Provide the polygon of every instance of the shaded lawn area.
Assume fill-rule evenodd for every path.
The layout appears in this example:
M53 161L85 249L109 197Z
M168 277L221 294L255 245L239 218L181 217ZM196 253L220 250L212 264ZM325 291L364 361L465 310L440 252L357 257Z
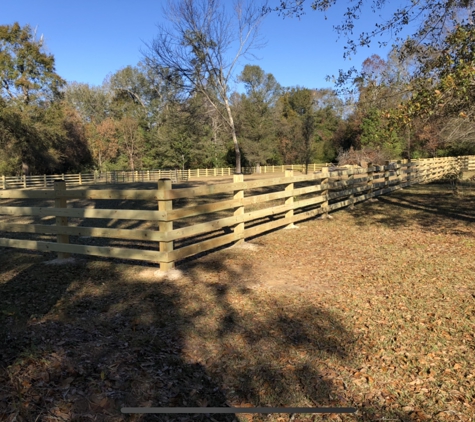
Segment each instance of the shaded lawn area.
M177 270L159 278L154 267L111 260L79 257L75 264L63 266L45 265L54 255L0 248L0 419L10 421L104 421L247 420L296 421L321 420L364 421L385 420L408 421L472 421L475 416L475 263L473 257L475 241L475 191L469 185L456 197L447 185L420 185L333 214L333 220L313 220L300 224L299 229L278 231L250 240L246 248L230 248L183 263ZM119 409L125 406L213 406L355 406L357 415L137 415L122 415Z

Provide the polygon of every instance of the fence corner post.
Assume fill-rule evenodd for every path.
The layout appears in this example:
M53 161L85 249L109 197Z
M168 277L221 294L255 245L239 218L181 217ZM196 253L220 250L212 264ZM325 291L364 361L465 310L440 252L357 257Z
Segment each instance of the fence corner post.
M367 165L367 174L368 178L367 185L369 189L368 196L370 202L376 201L376 199L374 199L374 193L373 191L374 187L373 182L374 184L374 170L373 163L369 162L365 165Z
M290 208L285 215L285 219L290 223L284 227L286 229L297 228L293 221L294 213L294 197L293 193L294 189L294 183L292 182L285 186L285 192L290 195L285 199L285 205ZM284 174L287 179L287 177L292 178L294 175L292 169L286 169Z
M67 198L60 194L66 192L66 182L63 180L55 180L54 182L55 198L55 209L67 209ZM56 227L68 227L68 217L56 216ZM62 234L58 232L57 237L57 244L69 244L70 242L68 234ZM62 252L58 252L58 259L66 259L70 257L70 253Z
M175 268L175 263L170 255L174 248L174 243L172 239L171 241L159 241L159 250L166 255L164 259L160 259L159 263L160 267L160 270L166 271ZM172 180L167 178L167 179L158 179L158 192L159 198L167 198L167 192L172 189ZM159 232L164 234L165 236L173 230L173 221L168 221L168 217L163 221L159 221ZM173 207L173 202L169 199L158 199L158 210L164 212L172 211Z
M390 172L390 161L385 161L384 168L384 184L386 190L389 186Z
M355 171L355 167L352 165L348 171L349 173L346 181L347 185L348 186L349 186L351 190L351 194L349 196L350 205L349 206L350 210L355 208L354 201L355 203L354 197L355 199L354 177Z
M402 188L401 171L401 160L398 160L396 163L396 169L397 183L397 187L398 189Z
M327 186L323 188L322 192L322 196L324 200L324 202L322 202L321 207L323 213L322 215L322 219L332 219L328 212L329 204L329 191L328 186ZM322 172L322 176L321 185L328 185L329 181L329 167L323 167L321 171Z
M244 230L245 226L244 221L237 223L233 230L235 235L236 244L240 244L244 242ZM237 202L241 202L244 197L244 189L234 191L233 199ZM233 215L239 217L244 215L244 207L241 203L239 206L234 208L234 212ZM240 183L244 181L244 176L241 172L241 174L233 174L233 183Z

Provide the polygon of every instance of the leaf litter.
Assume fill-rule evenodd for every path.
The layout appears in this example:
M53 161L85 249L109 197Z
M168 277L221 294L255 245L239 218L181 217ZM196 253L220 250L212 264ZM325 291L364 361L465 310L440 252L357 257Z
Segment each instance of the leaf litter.
M0 416L2 421L45 421L252 420L295 421L318 420L362 421L385 420L412 421L472 421L475 416L475 289L473 251L475 240L475 194L468 192L460 199L441 184L414 187L334 214L332 220L312 220L300 224L297 230L282 230L255 238L240 247L229 248L185 262L167 276L153 267L106 259L79 259L62 266L43 265L55 255L0 248ZM240 407L357 407L357 414L289 415L123 415L120 408L141 406Z

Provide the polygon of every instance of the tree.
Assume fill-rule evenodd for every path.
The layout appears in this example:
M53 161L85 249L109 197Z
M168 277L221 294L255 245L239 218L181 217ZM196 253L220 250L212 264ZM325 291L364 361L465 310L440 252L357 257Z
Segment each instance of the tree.
M350 0L345 3L347 7L340 24L333 26L337 33L347 37L344 57L355 53L358 47L370 45L374 38L386 34L391 35L391 41L396 45L404 40L399 36L406 27L411 26L415 28L414 33L408 38L422 42L436 42L449 26L465 12L471 13L474 4L474 0L437 0L407 1L393 11L389 18L382 22L377 22L373 30L360 33L357 39L353 39L353 34L355 23L365 12L364 8L369 5L374 13L378 12L391 3L387 0L373 0L369 1L359 0ZM298 16L304 14L306 0L284 0L274 9L285 16L294 15ZM311 0L310 5L312 10L324 13L336 4L338 0ZM377 42L382 46L386 46L389 41L385 40Z
M97 166L100 170L104 170L105 164L109 161L117 157L118 151L118 137L116 121L110 118L107 118L98 124L89 124L87 127L87 133L89 145L95 162Z
M64 90L64 95L65 101L73 107L79 114L85 123L99 124L111 115L111 110L112 94L103 86L90 86L89 84L73 82L67 85Z
M398 55L402 58L416 54L421 58L428 57L439 52L440 41L445 37L446 33L459 24L463 24L473 20L473 9L475 0L423 0L419 1L407 0L390 11L389 17L384 20L378 20L373 29L361 32L358 36L353 35L356 22L370 12L378 13L394 3L387 0L351 0L345 3L346 7L341 20L334 28L338 35L346 37L346 44L343 55L345 58L355 54L359 47L370 46L377 37L379 46L386 46L390 43L394 46L398 46ZM337 4L337 0L282 0L279 6L268 9L276 11L285 16L299 16L305 13L305 5L310 5L311 9L325 14L329 9ZM328 76L327 80L333 80L342 93L351 94L351 90L348 86L358 74L358 70L353 67L348 70L339 70L338 76ZM402 37L405 29L412 30L411 35Z
M272 74L266 73L258 66L246 65L241 73L238 77L238 81L243 82L246 90L246 94L233 96L233 107L236 117L236 130L239 140L247 159L251 165L262 164L272 164L275 160L276 150L275 145L276 137L275 128L274 107L281 90L280 86Z
M234 5L234 15L229 14L224 5L217 0L177 0L168 2L168 7L164 11L170 25L159 25L159 34L153 41L144 55L146 64L164 79L174 79L181 82L181 87L190 97L198 92L204 96L230 128L236 156L236 173L241 173L241 156L230 100L230 86L235 68L241 58L250 56L252 49L259 47L259 28L264 16L263 7L253 2L238 1Z
M244 83L247 96L253 101L263 107L271 107L274 105L280 94L282 89L280 85L271 73L267 73L257 65L246 65L241 73L238 77L238 81Z
M55 167L60 161L58 153L55 149L65 134L60 105L61 96L60 89L65 82L55 73L54 56L47 54L44 50L43 38L36 40L36 35L28 25L21 27L17 22L12 25L0 25L0 131L2 135L2 148L9 151L14 155L8 159L10 164L28 174L32 167L41 168L45 171Z
M314 99L316 95L315 90L297 87L289 89L281 98L282 115L287 133L284 139L290 138L297 159L306 165L306 172L308 172L308 165L315 151L315 136L316 121L315 104ZM285 145L287 149L289 145Z
M415 68L410 83L411 97L402 102L390 112L393 127L414 127L419 130L415 134L415 138L427 144L426 148L432 156L443 146L447 147L446 152L451 151L458 154L474 151L468 140L472 138L470 134L475 123L475 90L473 82L475 78L475 25L468 23L455 27L440 43L440 52L427 57L423 57Z
M118 151L118 139L116 122L113 115L112 106L113 97L109 89L103 86L91 86L87 84L79 83L73 83L66 86L64 93L65 101L81 116L86 128L86 134L87 140L96 168L103 171L108 161L117 157Z
M22 27L16 22L12 25L0 25L0 69L1 95L7 101L14 101L25 106L33 102L51 102L60 97L60 88L66 83L55 71L55 63L53 55L47 54L44 50L43 36L39 41L35 39L35 35L29 25Z

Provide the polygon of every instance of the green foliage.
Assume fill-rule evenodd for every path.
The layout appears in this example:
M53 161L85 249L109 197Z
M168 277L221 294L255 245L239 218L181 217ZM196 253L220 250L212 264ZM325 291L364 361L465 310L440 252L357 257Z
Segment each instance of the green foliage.
M85 143L84 127L73 111L66 106L61 100L60 88L64 85L64 81L55 73L54 57L44 51L42 38L37 40L29 25L22 27L16 24L0 26L0 120L0 166L6 174L16 174L22 172L48 173L79 169L90 162L90 156Z
M239 95L235 94L233 97L233 109L236 115L235 124L237 137L248 162L252 165L260 164L262 165L275 163L276 147L275 117L274 106L280 92L281 88L272 74L267 74L258 66L254 66L246 65L237 79L245 84L246 94Z
M475 76L475 26L471 24L464 24L456 27L444 40L440 48L441 52L428 59L422 60L413 80L413 95L411 100L400 106L396 117L401 121L406 122L418 117L426 119L431 119L439 117L452 117L457 116L468 119L475 120L475 110L473 106L475 98L475 90L473 84Z
M31 102L50 102L56 100L59 96L59 89L64 85L64 81L55 72L54 57L44 52L42 39L36 40L35 35L29 25L22 27L16 22L12 25L0 25L0 79L2 83L0 87L1 96L8 101L17 101L25 105Z
M313 161L326 162L333 161L337 153L334 137L341 123L341 119L339 115L340 105L331 91L325 90L313 90L297 87L286 91L279 99L279 107L281 115L279 131L280 143L280 150L286 163L295 162L307 164Z

